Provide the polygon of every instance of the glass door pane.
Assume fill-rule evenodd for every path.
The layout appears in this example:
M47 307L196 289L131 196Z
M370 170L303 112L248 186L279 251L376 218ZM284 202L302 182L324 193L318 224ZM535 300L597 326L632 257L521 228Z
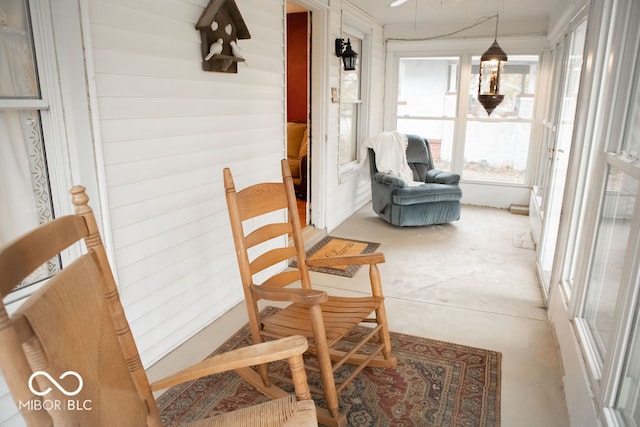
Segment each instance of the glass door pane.
M538 253L539 269L542 273L544 285L547 291L549 290L552 269L559 225L565 185L572 140L577 100L582 70L583 56L585 42L587 21L583 21L571 34L570 44L568 57L565 63L565 78L559 114L557 124L555 146L548 151L549 159L551 163L550 178L544 197L545 201L543 231Z
M6 108L0 108L0 245L7 243L22 234L54 218L46 156L40 118L40 92L28 4L27 0L3 0L0 9L0 80L0 98ZM40 268L24 281L23 287L48 277L58 270L59 260L56 258Z

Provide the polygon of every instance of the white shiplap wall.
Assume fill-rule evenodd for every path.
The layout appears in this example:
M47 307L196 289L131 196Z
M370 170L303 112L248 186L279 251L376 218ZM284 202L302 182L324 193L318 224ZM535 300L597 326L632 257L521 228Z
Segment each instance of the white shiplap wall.
M238 42L248 59L235 74L204 72L201 67L200 40L195 25L208 0L88 0L100 135L104 158L104 168L116 266L122 300L145 366L149 366L240 301L242 297L221 180L223 167L231 166L239 187L263 179L278 179L279 161L284 155L284 33L283 4L281 0L236 0L252 38Z

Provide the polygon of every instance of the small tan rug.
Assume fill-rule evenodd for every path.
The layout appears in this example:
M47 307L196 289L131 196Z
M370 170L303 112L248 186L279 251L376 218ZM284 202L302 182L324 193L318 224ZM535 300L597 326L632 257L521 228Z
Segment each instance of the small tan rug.
M368 254L375 252L380 245L379 243L368 242L331 236L327 236L306 252L308 259L319 259L337 256ZM323 273L338 275L346 277L353 277L359 270L361 266L357 265L345 266L323 267L309 267L310 270ZM297 264L294 260L291 264L294 268Z

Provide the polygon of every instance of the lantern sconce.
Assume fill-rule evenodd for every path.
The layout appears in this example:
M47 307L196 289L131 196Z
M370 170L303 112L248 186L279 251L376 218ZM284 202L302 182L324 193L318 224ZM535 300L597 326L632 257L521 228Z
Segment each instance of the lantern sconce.
M335 38L335 50L336 56L342 58L344 70L348 71L352 71L356 69L356 65L357 59L358 54L353 50L351 46L350 39L347 39L345 44L344 39L340 38Z
M504 99L504 95L500 93L500 85L504 62L507 62L507 55L497 42L498 25L499 15L496 13L496 28L494 41L487 51L481 56L479 70L478 100L485 109L489 116L494 110Z

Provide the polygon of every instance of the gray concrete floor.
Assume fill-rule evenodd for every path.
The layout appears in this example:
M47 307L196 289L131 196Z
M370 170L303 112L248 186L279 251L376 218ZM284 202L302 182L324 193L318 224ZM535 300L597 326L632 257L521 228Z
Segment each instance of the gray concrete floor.
M386 263L380 265L390 330L502 352L501 426L506 427L565 427L569 424L562 383L563 373L558 349L544 308L535 273L535 255L529 235L529 217L490 208L463 206L461 220L450 224L407 228L394 227L379 219L367 205L333 231L330 235L381 243L379 251L385 253ZM146 371L152 381L162 376L200 360L230 336L247 321L244 304L239 304L217 321ZM351 295L369 292L368 272L364 266L353 279L312 272L314 287L336 294Z
M562 383L563 372L558 348L547 318L535 271L535 252L530 238L528 217L512 214L505 210L463 205L461 220L450 224L405 228L394 227L379 219L367 205L332 232L334 236L378 242L387 262L380 266L390 327L394 331L502 352L502 380L501 409L502 427L525 426L565 427L569 424ZM365 293L369 288L366 266L352 279L312 272L314 287L342 294Z

